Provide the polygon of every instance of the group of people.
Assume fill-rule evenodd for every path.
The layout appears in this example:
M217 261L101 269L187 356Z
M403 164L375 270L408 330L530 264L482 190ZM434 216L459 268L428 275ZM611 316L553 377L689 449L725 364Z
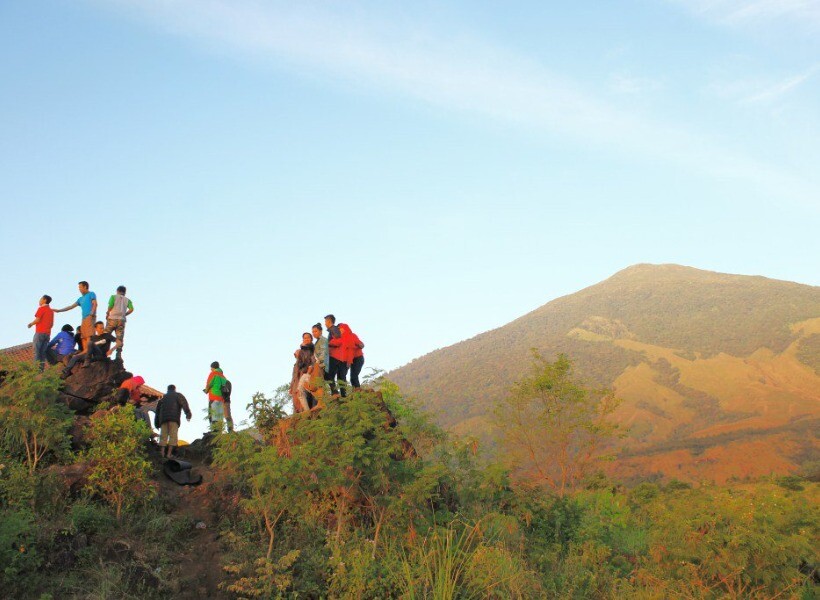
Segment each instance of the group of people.
M126 287L121 285L109 299L104 321L97 320L98 300L86 280L78 283L80 297L73 303L61 309L51 309L52 296L43 295L29 328L35 327L34 343L35 359L43 370L46 362L64 365L63 375L68 376L79 361L86 367L93 361L109 357L116 351L114 360L121 363L127 317L134 312L134 304L126 295ZM364 365L363 343L346 323L337 323L333 313L324 317L327 336L321 323L313 325L311 333L303 333L301 345L294 353L295 361L290 388L295 413L307 411L322 405L326 384L333 397L345 397L347 393L347 374L354 389L360 388L359 376ZM137 417L160 430L159 443L164 457L170 457L178 443L177 435L182 412L190 422L191 412L186 398L172 384L160 400L145 400L142 393L143 377L128 375L118 390L118 405L133 403ZM208 396L208 413L212 431L222 431L224 425L231 433L234 426L230 408L231 383L226 377L218 361L213 361L203 390ZM76 331L70 324L64 325L55 337L51 338L55 313L65 312L80 307L82 319ZM153 423L149 416L149 411L155 412Z
M311 333L303 332L301 345L294 353L295 360L290 387L294 413L311 410L322 404L326 383L333 397L345 397L347 392L347 376L350 371L350 381L354 389L360 388L359 376L364 365L364 344L345 322L336 324L336 317L330 313L323 319L328 333L326 337L321 322L313 325Z
M83 361L84 366L95 360L111 356L116 351L115 360L121 363L127 317L134 312L133 302L126 296L126 287L121 285L109 299L105 316L105 322L97 319L98 302L96 294L91 290L87 281L79 281L78 286L80 297L71 305L58 309L51 309L52 297L46 294L41 297L33 321L28 324L28 328L35 327L34 342L35 361L39 363L42 371L46 362L53 364L64 363L63 375L67 376L78 362ZM64 325L55 337L51 339L51 332L54 325L54 314L69 311L77 307L81 309L81 322L76 332L70 324Z

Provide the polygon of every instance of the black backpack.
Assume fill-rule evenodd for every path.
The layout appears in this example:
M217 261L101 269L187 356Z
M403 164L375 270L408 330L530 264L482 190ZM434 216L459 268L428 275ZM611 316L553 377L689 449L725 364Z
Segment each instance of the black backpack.
M223 383L221 387L221 391L222 397L224 401L230 401L230 398L232 390L232 385L230 381L226 379L224 383Z

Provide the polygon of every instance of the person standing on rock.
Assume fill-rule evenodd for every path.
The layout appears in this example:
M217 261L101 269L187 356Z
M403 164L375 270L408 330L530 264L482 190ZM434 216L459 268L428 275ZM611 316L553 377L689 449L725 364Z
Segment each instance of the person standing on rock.
M178 431L181 420L181 414L184 410L187 421L191 422L192 414L185 396L177 392L175 385L169 385L166 393L158 403L156 407L154 422L155 427L160 430L159 444L163 458L172 458L178 443Z
M325 324L328 334L329 356L329 367L327 380L329 384L332 396L337 394L335 379L340 378L341 395L345 397L345 389L342 383L346 379L347 370L345 365L341 358L341 354L338 341L341 336L340 330L336 324L336 317L332 314L325 315Z
M89 290L89 285L87 281L79 281L78 288L81 294L80 298L71 305L61 309L57 309L53 312L65 312L79 306L81 308L82 320L80 330L82 341L83 353L88 352L88 342L94 333L94 322L96 318L97 306L97 298L94 292Z
M44 369L46 359L47 359L46 351L48 347L54 320L54 312L50 306L52 299L49 295L43 295L39 301L39 306L35 314L34 320L28 324L27 328L35 327L35 333L33 339L34 346L35 362L39 362L41 371Z
M122 354L124 339L124 334L127 316L134 312L133 302L125 296L126 292L126 286L120 285L117 289L115 294L110 297L106 314L106 320L105 333L116 332L116 354L115 361L122 363Z
M316 361L320 366L322 370L323 379L328 382L329 376L329 353L328 340L323 334L323 328L320 323L316 323L312 328L312 333L314 340L314 356Z
M222 432L223 425L223 421L227 423L227 428L229 433L233 431L233 422L230 411L230 402L225 400L225 396L224 389L228 382L217 360L211 364L211 371L207 379L203 392L208 394L209 406L209 419L212 431L217 432Z

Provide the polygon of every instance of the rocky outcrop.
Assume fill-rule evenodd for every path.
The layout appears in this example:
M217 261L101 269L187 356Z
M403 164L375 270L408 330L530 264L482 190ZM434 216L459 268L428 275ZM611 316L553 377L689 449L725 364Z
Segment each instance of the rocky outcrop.
M105 359L93 362L86 366L78 364L74 367L71 373L65 380L59 399L79 415L89 415L95 411L97 405L101 402L116 402L116 391L123 381L131 377L131 373L126 371L121 363Z

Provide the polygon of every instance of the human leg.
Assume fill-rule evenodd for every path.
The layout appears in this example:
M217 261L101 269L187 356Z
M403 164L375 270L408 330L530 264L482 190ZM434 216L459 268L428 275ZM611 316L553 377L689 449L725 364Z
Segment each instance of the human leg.
M168 446L170 434L169 429L169 423L162 423L160 427L159 445L161 450L161 456L166 458L166 447Z
M178 434L179 424L175 422L167 422L168 430L168 447L167 454L168 458L172 458L178 445Z
M80 331L82 340L83 348L86 352L89 347L90 339L94 332L93 325L93 320L90 315L83 318L81 324Z
M340 391L341 397L346 397L347 393L347 389L348 385L346 380L349 367L344 361L338 361L338 365L336 373Z
M33 338L35 358L35 362L39 363L42 371L46 358L46 350L49 340L49 333L35 333Z
M231 414L230 401L227 400L223 402L223 408L224 416L227 427L227 431L232 434L234 426L232 416Z
M360 357L355 357L351 366L350 375L350 380L352 385L354 389L359 389L360 387L359 375L363 369L364 363L364 357L362 356Z
M222 401L209 401L209 418L212 432L222 432L224 417L224 407Z

